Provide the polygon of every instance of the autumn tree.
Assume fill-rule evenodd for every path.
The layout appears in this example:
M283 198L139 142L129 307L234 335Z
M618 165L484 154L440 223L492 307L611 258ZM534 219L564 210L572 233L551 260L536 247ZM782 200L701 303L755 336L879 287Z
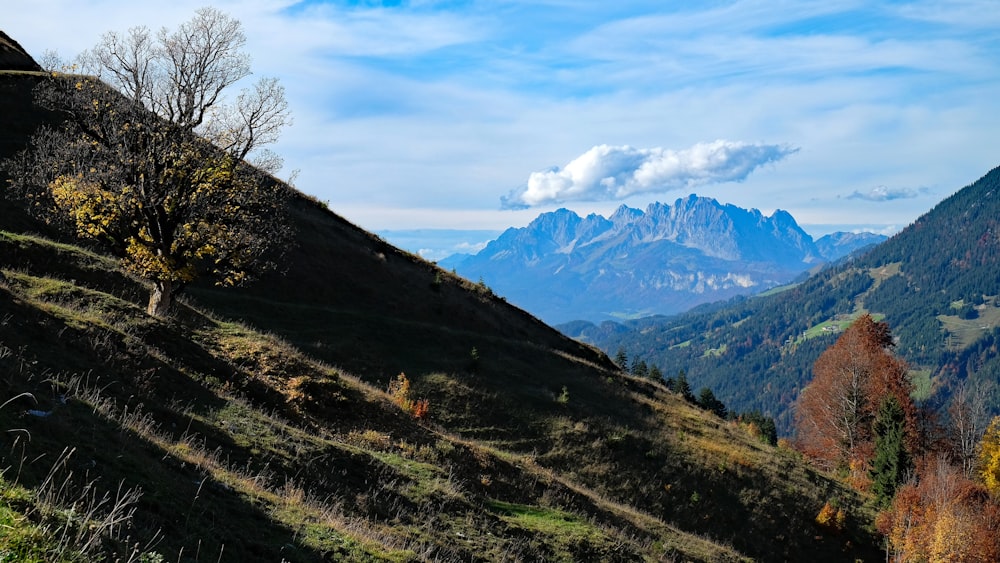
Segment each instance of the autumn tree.
M82 237L98 241L122 258L124 267L152 283L147 311L154 316L167 316L173 296L197 277L210 276L220 285L237 285L270 266L269 255L288 236L284 210L288 188L242 161L273 140L289 118L282 88L272 79L264 79L226 105L222 93L249 74L249 61L242 49L246 41L239 22L216 10L207 7L173 32L164 29L154 36L146 28L134 28L125 34L109 33L80 59L93 75L77 76L54 73L36 89L36 103L65 117L61 127L45 129L36 134L29 149L5 165L13 177L12 190L26 199L31 209ZM272 172L281 160L265 152L256 162Z
M991 562L1000 559L1000 506L981 485L965 478L960 467L953 466L944 455L926 461L918 471L919 477L900 488L889 509L880 513L876 523L878 530L886 537L894 561L907 562Z
M851 466L866 467L874 452L874 423L878 409L885 398L894 397L904 413L907 448L915 449L917 441L917 415L910 394L912 388L906 364L892 354L893 341L887 323L874 321L867 313L858 319L814 362L814 378L802 392L796 407L795 422L798 444L804 453L825 469L847 468Z
M113 31L105 33L97 45L79 57L83 69L118 90L122 95L183 130L197 133L221 148L237 161L248 159L258 168L273 174L281 165L281 159L263 147L277 140L281 130L291 122L283 88L276 78L263 77L240 92L232 102L225 99L224 93L232 86L250 75L250 58L244 51L246 37L239 21L214 8L198 9L193 18L173 31L164 28L155 34L145 27L134 27L123 33Z
M1000 497L1000 416L993 418L983 435L979 449L978 461L979 467L979 474L988 491L996 497Z

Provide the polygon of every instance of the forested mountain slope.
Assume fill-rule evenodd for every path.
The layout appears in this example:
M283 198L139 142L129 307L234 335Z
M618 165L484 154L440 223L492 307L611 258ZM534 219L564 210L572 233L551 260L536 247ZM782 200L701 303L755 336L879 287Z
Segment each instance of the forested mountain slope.
M812 364L848 321L865 311L885 320L897 338L897 353L911 364L919 398L933 408L946 404L955 385L964 379L995 381L1000 377L1000 358L997 353L1000 318L1000 169L996 169L951 196L899 233L862 256L776 294L707 305L680 316L598 326L576 323L563 329L612 353L622 346L629 355L660 366L666 375L685 369L693 387L709 386L732 410L759 410L775 417L782 432L790 431L790 408L804 384L811 378Z

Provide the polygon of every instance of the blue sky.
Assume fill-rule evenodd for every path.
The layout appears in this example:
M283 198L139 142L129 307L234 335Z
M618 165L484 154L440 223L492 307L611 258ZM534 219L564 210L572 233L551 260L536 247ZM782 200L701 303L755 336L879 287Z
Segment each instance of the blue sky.
M892 233L1000 163L994 134L1000 127L1000 10L994 1L839 2L835 1L681 2L655 1L575 2L567 0L453 1L348 1L229 0L212 4L244 22L255 74L280 77L296 120L274 149L285 158L285 177L298 170L295 185L367 230L379 231L442 229L496 230L526 224L539 213L561 207L607 215L622 203L639 208L695 193L766 212L785 208L814 236L835 230L869 229ZM102 32L138 25L175 27L205 2L174 0L168 4L125 0L6 0L2 28L37 57L51 49L68 59L97 42Z

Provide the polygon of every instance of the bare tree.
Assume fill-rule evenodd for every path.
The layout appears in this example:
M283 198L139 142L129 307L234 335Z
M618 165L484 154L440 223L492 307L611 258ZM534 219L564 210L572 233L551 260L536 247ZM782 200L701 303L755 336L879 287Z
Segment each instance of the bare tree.
M248 57L240 50L246 42L239 22L209 7L173 32L163 29L154 39L145 28L133 28L125 34L109 33L81 60L96 76L56 75L36 89L36 103L61 113L66 119L60 128L44 130L34 137L31 148L7 166L14 169L14 188L31 202L30 208L83 237L99 241L122 259L124 267L153 283L147 311L154 316L167 316L173 296L194 279L207 275L221 285L237 285L272 265L268 257L288 236L285 206L289 189L241 161L253 150L275 140L288 117L281 86L271 78L238 97L230 112L215 110L226 88L249 74Z
M80 57L82 68L113 86L130 99L184 130L198 134L214 143L239 161L250 157L258 168L274 174L281 165L281 159L261 148L278 140L281 130L291 122L284 89L276 78L261 78L252 86L243 90L232 103L222 97L227 89L251 74L249 57L243 51L246 41L240 22L213 8L198 9L193 18L174 31L162 29L154 36L146 27L133 27L125 33L109 32L103 35L100 43ZM256 159L250 154L256 151L262 153Z
M978 450L980 442L990 421L988 403L990 388L986 383L974 383L966 379L961 382L953 395L952 402L948 410L952 445L955 456L960 460L964 475L967 479L971 479L975 471L978 455Z

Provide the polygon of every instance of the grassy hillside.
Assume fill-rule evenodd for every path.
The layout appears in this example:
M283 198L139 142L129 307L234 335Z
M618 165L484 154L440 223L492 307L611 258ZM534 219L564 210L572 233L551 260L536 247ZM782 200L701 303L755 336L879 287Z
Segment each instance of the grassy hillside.
M13 212L0 219L0 403L2 482L0 486L0 551L21 560L97 560L100 553L137 561L139 551L153 551L167 561L489 560L844 560L878 555L868 528L871 515L853 491L807 467L794 453L761 444L750 431L693 408L656 383L626 377L598 350L564 337L482 286L460 279L357 228L308 198L297 197L291 213L298 236L279 271L238 292L192 287L169 322L144 314L146 288L118 270L115 261L90 250L23 233L40 227ZM828 502L841 508L842 523L816 524L815 517ZM412 385L406 398L385 392L402 372ZM400 401L428 400L429 413L419 420Z

